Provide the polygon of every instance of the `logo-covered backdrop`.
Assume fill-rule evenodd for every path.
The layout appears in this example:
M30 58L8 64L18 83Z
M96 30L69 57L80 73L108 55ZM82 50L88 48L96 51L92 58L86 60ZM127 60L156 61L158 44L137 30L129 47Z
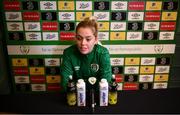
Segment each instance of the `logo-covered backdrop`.
M61 60L63 50L73 43L75 35L75 28L78 22L79 22L85 18L93 15L98 18L98 26L99 30L98 37L104 46L108 48L111 55L112 72L116 75L116 80L118 83L118 90L130 90L153 89L161 89L168 88L168 79L172 76L169 76L170 71L170 67L172 63L172 57L175 51L175 42L174 38L177 22L178 7L179 1L177 0L98 0L48 0L3 0L2 3L3 17L5 22L4 26L6 33L5 37L6 41L11 69L10 71L14 89L17 92L42 92L61 91L61 85L60 87L61 78L59 70L61 65L62 59Z

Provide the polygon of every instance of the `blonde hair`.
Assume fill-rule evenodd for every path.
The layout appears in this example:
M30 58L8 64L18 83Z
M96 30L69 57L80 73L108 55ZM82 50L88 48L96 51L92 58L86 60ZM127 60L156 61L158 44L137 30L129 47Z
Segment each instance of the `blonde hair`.
M83 27L84 28L88 27L92 29L93 32L95 37L97 37L98 33L98 29L97 18L94 16L90 17L88 17L86 18L77 25L76 30L76 34L78 32L79 28Z

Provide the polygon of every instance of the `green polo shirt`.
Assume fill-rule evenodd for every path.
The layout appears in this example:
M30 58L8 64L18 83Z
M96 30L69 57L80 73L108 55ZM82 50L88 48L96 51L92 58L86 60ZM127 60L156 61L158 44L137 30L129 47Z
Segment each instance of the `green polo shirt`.
M97 83L103 78L107 79L108 83L111 79L112 75L111 71L110 56L108 51L107 48L104 47L100 45L95 45L91 53L85 55L80 53L76 45L72 45L64 50L63 55L63 61L61 65L61 72L62 80L61 82L64 89L66 92L67 83L69 79L69 75L73 75L74 80L76 81L81 78L85 80L86 83L89 77L96 77L97 79Z

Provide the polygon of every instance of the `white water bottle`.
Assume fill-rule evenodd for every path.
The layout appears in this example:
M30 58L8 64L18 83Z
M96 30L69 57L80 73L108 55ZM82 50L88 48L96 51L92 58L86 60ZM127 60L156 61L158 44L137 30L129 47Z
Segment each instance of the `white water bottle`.
M86 106L86 85L83 79L79 79L76 85L77 89L77 106Z
M101 79L101 81L99 83L99 90L100 102L100 106L108 106L108 83L106 79Z

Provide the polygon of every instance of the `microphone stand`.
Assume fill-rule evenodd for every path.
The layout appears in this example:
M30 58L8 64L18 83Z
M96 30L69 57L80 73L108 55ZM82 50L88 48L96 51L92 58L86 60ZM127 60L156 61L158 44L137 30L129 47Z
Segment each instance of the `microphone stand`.
M94 89L94 85L96 82L96 78L94 77L90 77L88 80L91 85L91 89L90 92L92 100L91 101L92 113L94 113L95 109L95 105L96 105L94 97L94 91L95 93Z

